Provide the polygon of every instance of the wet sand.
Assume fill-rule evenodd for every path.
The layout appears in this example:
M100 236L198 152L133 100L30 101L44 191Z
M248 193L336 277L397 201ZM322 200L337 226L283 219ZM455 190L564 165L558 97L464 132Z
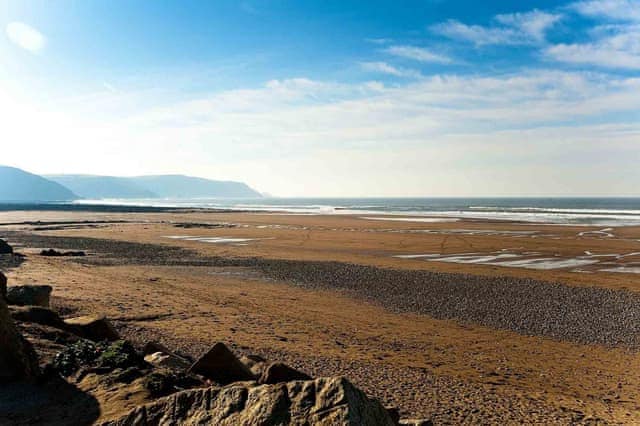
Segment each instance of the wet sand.
M59 223L3 226L0 232L19 231L8 238L24 242L28 260L9 274L18 282L44 282L55 286L55 303L80 313L102 312L114 318L121 331L139 341L154 337L195 356L215 339L235 342L237 350L280 358L316 374L344 374L409 417L424 416L442 422L555 422L586 421L590 418L615 423L640 421L640 358L637 352L640 275L601 271L609 267L633 268L638 260L633 255L587 265L589 272L575 271L575 266L555 269L532 269L476 263L456 263L396 257L413 254L492 256L506 248L515 253L536 252L542 257L573 259L590 253L623 255L640 251L639 228L617 228L602 233L600 228L519 224L481 221L415 222L369 220L348 216L305 216L260 214L162 213L113 214L49 212L0 212L0 222L19 222L27 220L76 221L84 220L125 221L117 223ZM91 255L83 260L42 258L32 253L55 243L62 249L88 249ZM26 231L49 237L75 237L60 240L22 235ZM119 246L114 241L136 242Z

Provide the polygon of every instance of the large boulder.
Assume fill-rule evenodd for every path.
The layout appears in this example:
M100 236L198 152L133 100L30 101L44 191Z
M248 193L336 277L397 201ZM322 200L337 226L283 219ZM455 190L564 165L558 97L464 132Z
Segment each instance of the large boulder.
M115 341L120 339L120 336L108 319L102 316L83 316L63 320L67 329L81 337L97 342L106 340L111 341Z
M0 270L0 298L5 299L6 299L7 287L7 279L5 275Z
M224 344L219 342L214 345L210 350L199 358L190 368L188 372L192 374L196 374L220 384L228 384L234 382L241 381L254 380L255 378L250 369L239 360Z
M0 239L0 254L11 254L13 253L13 249L12 246L5 242L4 240Z
M391 426L395 424L386 410L378 401L370 399L343 377L317 379L313 381L300 381L270 385L253 385L249 383L236 384L221 388L215 387L187 390L134 409L122 417L103 424L110 426L144 426L188 424L245 425L335 425Z
M261 384L273 384L298 380L311 380L311 377L306 374L286 365L282 363L271 363L262 373L258 382Z
M52 291L52 287L48 285L25 285L21 286L12 286L7 288L7 300L8 304L13 305L25 306L27 305L49 307L50 303L50 296Z
M35 379L39 373L38 358L33 348L21 335L16 329L4 299L0 297L0 383L15 380L28 380Z

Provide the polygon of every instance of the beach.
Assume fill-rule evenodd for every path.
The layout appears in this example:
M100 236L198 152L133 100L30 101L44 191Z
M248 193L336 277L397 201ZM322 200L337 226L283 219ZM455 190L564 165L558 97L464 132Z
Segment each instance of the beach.
M53 305L68 314L103 314L109 317L122 335L139 344L152 339L195 357L213 341L226 341L240 353L251 353L282 360L313 375L344 375L388 406L397 406L404 417L428 417L438 424L588 422L631 423L640 421L640 377L628 373L640 367L640 226L625 226L543 223L442 215L308 214L277 212L219 212L185 208L167 211L0 211L0 235L26 256L20 265L6 265L9 279L18 284L39 282L54 287ZM41 249L83 250L89 255L81 258L58 258L39 256ZM104 406L104 416L115 415L121 405Z

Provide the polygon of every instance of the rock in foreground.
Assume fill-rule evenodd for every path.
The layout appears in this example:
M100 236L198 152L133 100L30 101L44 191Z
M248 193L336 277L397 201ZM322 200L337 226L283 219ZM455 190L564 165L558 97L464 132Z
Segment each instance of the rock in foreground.
M259 383L264 384L274 384L284 382L299 380L311 380L311 377L304 373L278 362L270 364L263 372L259 379Z
M39 306L13 306L10 311L13 319L17 321L40 324L58 328L64 328L64 323L58 314L50 309Z
M121 418L105 423L104 426L127 426L176 425L180 424L251 425L394 425L394 423L385 409L378 401L370 399L343 377L317 379L312 381L300 381L271 385L253 385L249 383L239 383L222 388L216 387L183 391L143 406L137 407Z
M0 297L0 383L13 380L34 379L39 373L39 369L37 356L31 345L18 333L11 318L8 308L4 299Z
M50 307L50 296L52 291L52 287L48 285L24 285L22 286L12 286L7 288L7 302L11 305L25 306L29 305L33 306Z
M206 353L197 360L189 369L189 373L200 375L219 384L227 384L238 381L253 380L254 376L247 366L246 366L222 343L217 343Z
M64 322L68 330L73 332L79 336L96 342L105 340L114 341L120 339L120 336L108 319L102 316L82 316L68 319L67 318Z

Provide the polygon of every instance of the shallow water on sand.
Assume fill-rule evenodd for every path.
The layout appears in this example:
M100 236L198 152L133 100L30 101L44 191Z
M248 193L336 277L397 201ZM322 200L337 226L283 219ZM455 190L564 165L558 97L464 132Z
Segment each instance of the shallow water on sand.
M575 268L593 265L596 270L604 272L631 273L640 273L640 266L611 266L607 258L621 259L638 253L631 253L624 255L598 255L588 254L572 258L556 256L552 257L529 252L519 253L502 251L488 254L476 253L442 254L417 254L397 255L393 257L405 259L422 259L426 261L467 264L478 264L541 270L569 269L575 272L590 272Z

